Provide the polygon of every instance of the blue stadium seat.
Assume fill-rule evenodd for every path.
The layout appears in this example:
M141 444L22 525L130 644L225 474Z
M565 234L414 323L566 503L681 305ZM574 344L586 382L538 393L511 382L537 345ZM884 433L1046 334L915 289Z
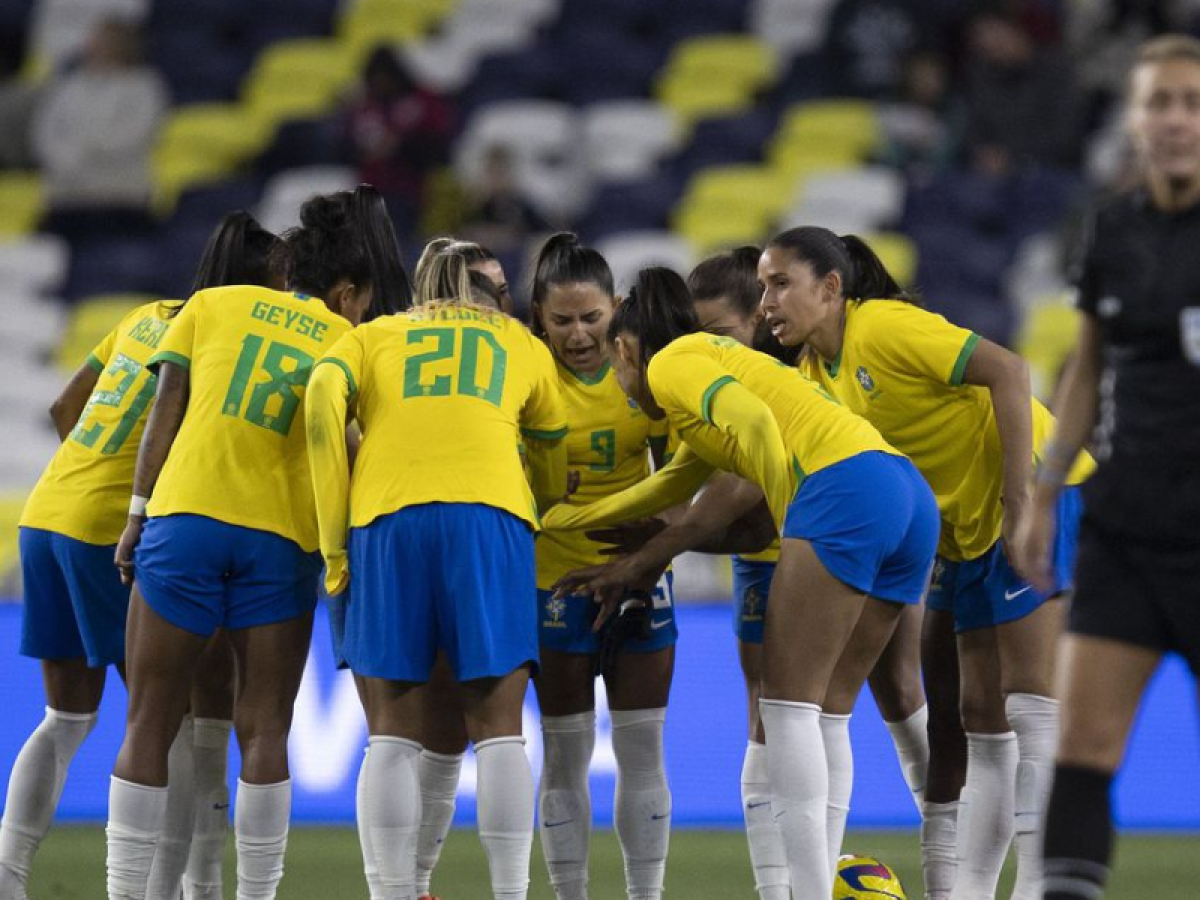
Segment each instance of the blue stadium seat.
M161 72L169 85L173 102L178 105L195 103L233 100L236 96L242 81L251 66L252 53L243 46L210 31L177 27L164 27L151 33L147 41L147 53L150 60Z
M287 121L279 128L269 148L253 162L255 170L263 178L283 170L308 166L345 164L348 160L342 140L340 123L337 117Z
M200 224L211 230L226 213L240 209L253 210L262 195L262 182L255 177L242 176L187 190L180 197L168 228L173 228L180 224Z
M556 89L559 74L556 70L556 56L545 46L536 46L517 52L485 56L480 62L475 76L460 96L461 121L466 121L473 110L501 101L552 98Z
M664 61L664 53L650 41L637 41L610 29L586 31L572 30L555 43L555 67L559 74L556 92L560 100L579 106L610 100L646 96L652 79Z
M597 190L578 224L578 229L587 241L593 242L616 232L665 229L670 211L680 193L680 186L670 177L656 175L644 180L604 185Z
M155 239L149 237L109 237L77 242L73 244L66 283L63 290L64 297L69 303L92 294L136 292L141 293L161 293L164 289L163 256Z

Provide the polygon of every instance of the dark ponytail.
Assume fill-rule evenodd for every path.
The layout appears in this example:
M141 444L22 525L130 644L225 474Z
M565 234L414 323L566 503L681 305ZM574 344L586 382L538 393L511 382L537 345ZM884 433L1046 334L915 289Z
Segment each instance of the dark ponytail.
M711 257L698 264L688 276L687 284L694 302L722 299L744 316L753 316L759 305L762 293L757 282L757 266L762 250L752 246L743 246L729 252Z
M610 298L614 296L614 281L610 267L602 255L594 249L582 246L574 233L560 232L547 239L536 257L531 293L530 328L535 335L544 338L545 333L541 323L541 311L552 287L563 284L580 283L593 284Z
M700 324L687 286L681 276L671 269L660 267L648 267L638 271L634 285L615 311L609 327L608 339L611 343L621 333L629 333L638 338L642 367L646 365L653 356L677 338L700 330Z
M409 309L413 303L413 287L402 262L400 248L386 204L379 192L371 185L364 184L353 190L351 202L371 264L372 301L363 321Z
M301 208L301 227L289 229L283 236L284 271L289 289L322 298L343 278L358 286L374 285L376 259L372 256L362 231L354 197L351 192L344 191L311 197Z
M863 239L855 235L838 236L827 229L816 226L802 226L785 231L768 241L768 248L779 248L791 251L800 261L809 265L818 279L836 270L842 279L842 295L849 299L867 300L874 299L893 299L911 303L916 302L895 280L875 253Z
M268 286L277 278L279 272L273 267L274 257L281 242L277 236L263 228L250 213L240 210L225 215L210 237L203 252L192 286L192 293L210 288L240 284Z

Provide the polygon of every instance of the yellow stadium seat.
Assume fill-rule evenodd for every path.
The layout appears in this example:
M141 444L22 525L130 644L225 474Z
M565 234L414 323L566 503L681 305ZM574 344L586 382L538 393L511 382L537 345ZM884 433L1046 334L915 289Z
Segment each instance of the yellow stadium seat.
M1033 393L1045 402L1050 399L1056 386L1062 366L1075 345L1079 327L1079 315L1069 303L1069 296L1064 292L1039 297L1026 315L1016 342L1017 352L1028 361L1031 368Z
M788 172L760 165L733 165L706 169L693 176L685 194L684 203L697 202L718 205L750 207L772 217L779 215L789 206L794 192L795 178Z
M356 59L360 60L377 46L403 43L420 38L451 11L455 4L452 0L359 0L348 7L339 24L338 33Z
M685 78L698 73L720 73L726 80L735 82L747 89L755 90L771 82L775 76L777 61L774 49L759 39L743 35L711 35L684 40L678 44L667 64L665 75L670 78Z
M832 142L822 142L810 144L773 144L767 158L772 167L789 174L798 187L809 177L818 173L843 170L860 166L861 161L857 154L848 153L845 145Z
M358 75L356 60L347 45L339 41L320 39L297 39L272 45L261 53L243 85L243 97L253 116L269 127L285 119L318 114L332 107L340 94L352 84Z
M272 134L270 123L254 117L249 110L239 104L200 104L184 107L170 117L160 133L154 154L155 202L161 212L170 211L180 192L193 185L219 179L265 148Z
M785 115L772 141L771 152L773 157L788 153L791 148L819 148L830 153L839 152L846 159L859 160L868 156L880 145L882 133L876 109L870 101L854 100L829 100L804 103L794 107Z
M700 118L726 115L750 109L754 97L741 85L732 81L726 81L718 73L702 76L698 75L688 78L663 80L657 87L657 99L678 117L685 128L693 121Z
M724 204L697 203L680 210L674 217L674 231L688 241L693 247L698 257L722 250L749 244L759 244L769 235L771 220L770 216L760 210L750 209L731 209Z
M904 235L893 232L880 232L862 236L880 259L888 271L900 286L906 288L913 286L917 272L918 255L916 246L913 241Z
M43 183L39 175L27 173L8 172L0 174L0 237L15 237L24 235L36 230L46 208Z
M8 584L19 562L18 547L18 523L26 501L27 495L23 493L6 493L0 496L0 583Z
M138 306L159 299L152 295L132 294L96 294L81 301L72 312L65 328L62 341L55 354L56 362L61 369L72 372L78 368L101 340L116 326L123 316Z

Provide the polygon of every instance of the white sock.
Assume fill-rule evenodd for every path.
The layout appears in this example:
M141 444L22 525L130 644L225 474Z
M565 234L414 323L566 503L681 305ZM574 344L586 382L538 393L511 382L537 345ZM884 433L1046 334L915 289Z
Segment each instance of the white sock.
M782 835L772 813L766 746L751 741L747 744L741 778L741 789L750 859L760 900L790 900L787 859Z
M26 741L16 759L10 775L3 817L0 823L0 898L16 900L22 897L35 853L50 828L71 760L98 720L98 715L60 712L46 707L44 718Z
M926 900L947 900L954 885L957 866L956 850L957 842L957 821L959 810L959 802L935 803L925 800L920 835L920 841Z
M1017 736L1019 755L1015 794L1015 814L1016 844L1018 865L1012 900L1040 900L1043 891L1042 856L1043 820L1051 788L1058 733L1059 703L1052 698L1015 692L1006 698L1006 714Z
M539 791L539 830L550 881L558 900L587 900L588 850L592 819L588 774L595 743L595 711L590 710L579 714L542 718L544 760Z
M611 711L612 742L617 765L617 779L614 806L614 824L623 851L629 900L658 900L662 894L670 831L671 797L666 778L663 756L663 736L666 708L648 708L639 710Z
M928 706L924 705L908 718L898 722L889 722L885 723L892 738L905 781L912 793L918 813L922 813L924 802L924 794L929 758L928 719Z
M797 900L802 896L823 899L832 895L832 872L829 866L826 829L829 777L820 725L820 707L814 704L762 699L760 708L765 734L773 813L783 835L792 885L796 888Z
M416 897L415 886L416 845L420 825L421 803L418 764L421 746L413 741L389 736L371 736L366 761L366 785L365 812L372 856L377 867L381 900L412 900Z
M190 850L195 804L193 761L193 732L191 716L185 716L168 753L168 773L167 804L163 830L158 841L147 887L147 900L178 900Z
M368 888L369 900L382 900L383 890L374 856L367 819L367 763L369 756L369 748L366 749L356 783L356 821L359 840L363 861L364 875Z
M238 873L237 900L273 900L283 876L292 794L291 779L277 783L264 785L250 784L238 779L234 827Z
M109 815L107 826L107 888L109 900L144 900L155 849L165 819L167 800L167 788L140 785L112 776L110 780Z
M195 717L192 726L193 739L192 750L195 791L195 813L192 825L191 847L184 876L184 895L187 900L222 900L222 868L229 823L228 753L232 722L228 720Z
M837 859L841 852L852 793L854 776L854 762L849 730L850 715L834 715L822 713L820 717L820 726L827 764L829 788L827 804L827 836L831 877L836 870Z
M454 817L457 789L464 754L439 754L423 749L418 763L422 808L422 816L417 846L416 865L416 887L419 897L428 894L432 872L436 865Z
M523 736L512 736L487 740L474 745L478 766L477 813L479 834L488 859L494 900L525 900L528 890L534 814L534 785Z
M966 782L960 798L957 852L958 869L951 897L955 900L990 900L994 897L1001 869L1013 837L1016 770L1018 766L1018 748L1015 733L1008 732L1001 734L968 733L968 764Z

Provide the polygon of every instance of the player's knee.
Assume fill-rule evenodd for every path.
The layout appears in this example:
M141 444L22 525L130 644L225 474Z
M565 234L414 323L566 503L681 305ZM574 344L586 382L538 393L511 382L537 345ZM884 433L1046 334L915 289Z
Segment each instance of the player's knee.
M960 709L962 726L965 731L977 733L1001 733L1008 730L1008 724L1003 705L995 699L977 694L964 693L960 702Z

